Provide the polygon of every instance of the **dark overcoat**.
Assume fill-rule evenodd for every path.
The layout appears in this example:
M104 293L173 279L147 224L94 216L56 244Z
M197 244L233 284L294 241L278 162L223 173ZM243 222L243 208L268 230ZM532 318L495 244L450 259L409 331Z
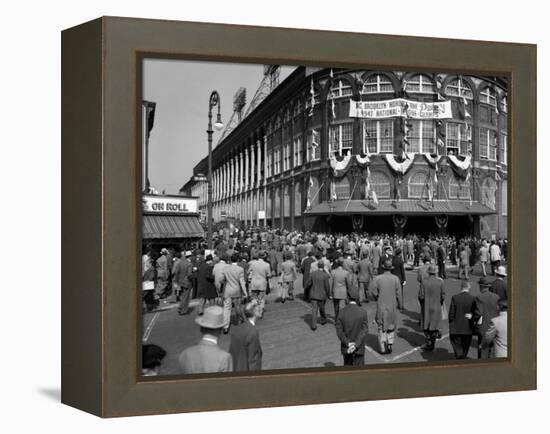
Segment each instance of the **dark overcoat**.
M431 275L420 283L419 298L423 304L423 314L422 325L424 330L436 331L441 329L442 313L442 304L444 303L445 295L444 284L442 279L433 275Z

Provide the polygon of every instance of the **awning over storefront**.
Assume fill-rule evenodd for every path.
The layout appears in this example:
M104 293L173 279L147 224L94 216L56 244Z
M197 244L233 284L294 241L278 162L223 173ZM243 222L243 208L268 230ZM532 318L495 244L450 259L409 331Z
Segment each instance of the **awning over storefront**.
M408 199L397 202L390 200L381 200L375 205L373 201L361 200L342 200L321 203L304 212L305 215L352 215L356 214L375 215L390 215L394 214L409 215L489 215L497 213L490 208L478 202L455 200L450 201L436 200L433 202L413 200Z
M197 216L193 215L143 215L143 239L155 239L178 238L199 238L204 237L204 231L199 221Z

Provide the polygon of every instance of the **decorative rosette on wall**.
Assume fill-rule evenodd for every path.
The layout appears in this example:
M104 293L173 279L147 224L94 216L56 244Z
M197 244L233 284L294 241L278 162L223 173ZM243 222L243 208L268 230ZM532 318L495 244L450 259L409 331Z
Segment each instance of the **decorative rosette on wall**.
M398 156L391 154L382 154L385 160L394 173L402 175L405 175L412 166L414 161L414 154L404 154L404 157Z
M452 155L448 155L447 158L451 162L451 166L456 176L462 179L467 178L471 167L471 156L459 157Z

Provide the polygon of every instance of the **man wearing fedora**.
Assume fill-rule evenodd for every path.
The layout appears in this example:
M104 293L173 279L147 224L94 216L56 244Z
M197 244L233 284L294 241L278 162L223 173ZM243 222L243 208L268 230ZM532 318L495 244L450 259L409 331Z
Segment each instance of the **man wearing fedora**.
M199 298L199 305L198 314L202 316L205 305L207 303L214 305L217 297L217 292L214 284L213 267L213 258L211 254L207 254L205 261L201 262L198 268L197 275L197 295Z
M394 269L390 258L382 264L383 274L379 275L374 279L373 288L373 295L377 303L377 308L375 318L378 328L378 337L381 354L391 353L393 344L395 337L395 331L397 327L398 311L402 306L401 295L401 285L398 277L390 272Z
M189 311L189 304L192 284L190 279L193 271L191 262L187 259L193 254L189 251L186 251L184 257L181 257L174 263L172 271L173 277L173 282L180 295L180 302L178 312L181 315L186 315ZM181 252L177 255L181 256Z
M335 325L337 335L341 343L341 351L345 366L360 366L364 365L365 342L368 331L368 319L367 312L358 306L359 296L358 288L354 287L348 289L348 293L349 303L341 311Z
M471 343L474 326L479 319L480 315L479 309L475 298L469 293L471 286L469 281L463 279L461 292L452 297L448 315L450 339L455 355L456 359L466 359Z
M507 287L506 274L507 276L506 270L504 266L498 266L495 272L497 278L493 281L490 287L490 291L498 295L500 302L504 301L508 302L507 297Z
M423 313L422 323L425 337L425 343L422 348L428 351L434 351L435 341L440 332L442 317L442 309L445 299L445 294L444 283L441 278L436 276L439 268L434 264L430 264L427 269L428 277L421 281L418 297L423 307L422 311Z
M231 355L218 346L218 341L221 331L227 324L225 317L223 308L219 306L208 306L204 311L203 315L196 318L195 321L200 327L202 337L198 344L184 350L179 357L179 363L183 374L211 373L212 372L231 372L233 369L233 363Z
M317 315L319 311L321 317L320 320L321 326L327 323L327 317L325 311L325 305L326 301L329 297L330 291L331 290L329 274L324 271L325 263L320 259L317 264L317 268L312 272L310 274L308 282L306 283L306 287L309 292L312 312L311 328L314 332L317 328Z
M476 298L476 299L481 316L476 325L476 330L475 332L478 338L477 347L478 345L478 358L489 358L489 350L488 346L482 344L483 339L489 327L490 321L499 315L499 296L489 290L491 283L487 277L481 277L478 282L480 290L480 294Z
M250 371L259 371L262 367L262 349L258 331L256 327L256 322L260 317L261 311L259 301L255 299L246 304L244 309L244 313L247 319L244 323L235 327L231 333L231 339L229 351L232 357L235 372Z

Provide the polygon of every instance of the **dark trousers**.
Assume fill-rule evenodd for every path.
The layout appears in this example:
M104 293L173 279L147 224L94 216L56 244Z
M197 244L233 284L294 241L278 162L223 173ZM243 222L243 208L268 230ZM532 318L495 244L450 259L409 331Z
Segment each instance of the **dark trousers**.
M315 329L317 325L317 314L319 310L321 319L320 321L322 325L323 324L326 323L327 319L325 311L325 304L326 300L317 300L313 299L311 300L312 312L312 318L311 329Z
M184 314L188 313L189 309L189 305L191 292L191 288L188 288L180 287L180 300L178 312L181 314Z
M350 354L344 354L343 356L344 362L344 366L362 366L365 364L364 359L364 354L361 354L354 353Z
M447 278L446 272L445 265L444 261L438 261L438 274L440 278L445 279Z
M467 357L468 353L472 340L472 334L465 335L459 334L450 334L450 339L455 355L455 359L464 359Z
M333 299L334 315L334 320L336 324L336 320L337 321L340 309L340 304L341 304L343 300L341 299Z
M498 267L499 265L500 267L500 260L498 261L491 261L491 265L492 275L495 276L496 274L495 272Z
M424 330L425 342L428 349L433 349L435 345L436 337L437 339L438 331L436 330Z

